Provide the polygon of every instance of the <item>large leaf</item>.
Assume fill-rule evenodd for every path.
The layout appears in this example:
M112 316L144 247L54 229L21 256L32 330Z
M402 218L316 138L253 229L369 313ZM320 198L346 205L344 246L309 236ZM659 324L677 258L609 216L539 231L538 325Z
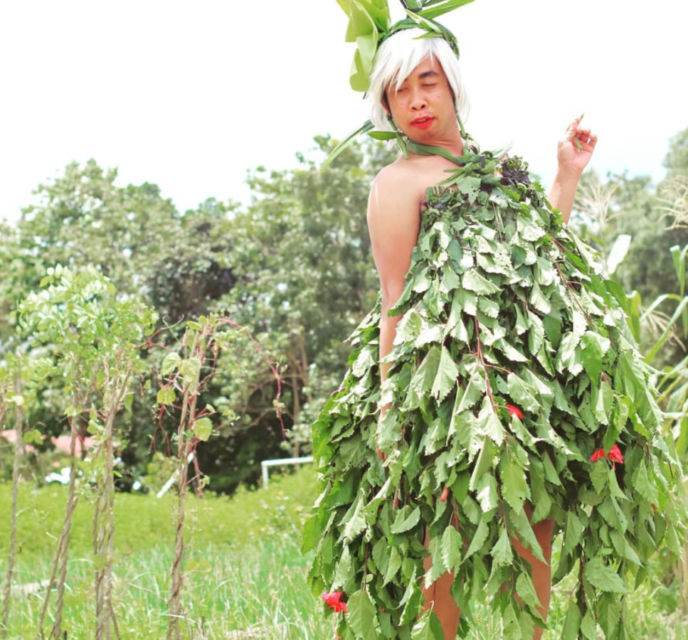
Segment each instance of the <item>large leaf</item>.
M375 127L369 119L358 129L350 134L333 149L322 164L319 170L323 171L347 148L361 135L370 131Z
M420 520L421 513L419 506L412 509L407 506L398 512L395 520L391 527L391 532L395 534L406 532L416 526Z
M452 10L460 7L473 1L474 0L447 0L441 3L433 3L433 6L422 9L418 12L424 17L432 19L444 14Z
M443 400L456 384L458 373L458 368L446 347L442 346L439 362L437 368L437 372L431 388L431 394L440 402Z
M585 564L583 575L588 581L593 586L601 591L617 593L626 593L628 590L626 584L618 573L608 565L606 565L601 557L597 556Z
M348 600L347 605L347 618L353 630L357 635L357 638L364 640L375 640L378 636L376 629L376 609L366 589L362 589L352 594Z

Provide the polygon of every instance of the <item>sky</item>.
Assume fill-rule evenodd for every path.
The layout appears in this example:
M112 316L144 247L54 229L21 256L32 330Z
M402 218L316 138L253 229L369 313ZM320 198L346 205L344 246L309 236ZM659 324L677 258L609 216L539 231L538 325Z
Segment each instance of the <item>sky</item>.
M21 208L34 202L34 188L61 175L67 163L94 159L104 168L118 167L118 184L153 182L182 212L210 198L248 202L247 171L261 165L274 170L296 167L296 152L314 153L313 136L326 133L340 139L358 127L369 116L366 101L349 88L348 76L355 45L343 42L347 19L335 0L186 0L26 0L0 3L0 218L16 221ZM590 167L603 177L609 172L651 176L656 183L665 174L662 164L671 137L688 126L688 84L684 79L688 58L688 4L674 0L477 0L439 19L458 35L462 72L470 106L466 127L483 148L505 148L524 157L547 186L556 169L556 142L570 120L579 114L600 138ZM389 0L397 14L399 2Z

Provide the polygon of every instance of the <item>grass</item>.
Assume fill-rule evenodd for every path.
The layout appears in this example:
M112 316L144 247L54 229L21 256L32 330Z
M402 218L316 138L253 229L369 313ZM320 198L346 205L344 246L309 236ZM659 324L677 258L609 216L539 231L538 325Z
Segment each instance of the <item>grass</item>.
M300 473L271 479L270 488L253 491L242 490L230 499L209 494L199 500L191 498L189 507L183 625L186 637L201 640L259 638L263 640L321 640L333 638L332 619L304 584L308 559L300 554L300 528L315 497L315 475L306 467ZM173 540L172 499L118 493L116 504L116 548L114 604L121 640L154 640L166 637L166 611ZM18 541L20 548L14 585L25 585L47 579L56 538L61 527L66 491L60 487L49 487L38 490L21 487ZM91 556L91 506L86 494L75 511L64 621L69 640L94 638L93 571ZM677 587L656 580L629 596L629 621L633 638L652 638L656 640L688 640L688 621L677 614ZM44 591L25 594L16 589L12 602L8 639L34 638ZM550 613L552 629L545 634L546 640L558 639L569 601L570 582L554 588ZM495 640L501 637L499 622L484 605L476 607L476 626L468 640ZM4 573L7 554L8 518L0 519L0 569ZM0 513L9 513L10 487L0 486Z

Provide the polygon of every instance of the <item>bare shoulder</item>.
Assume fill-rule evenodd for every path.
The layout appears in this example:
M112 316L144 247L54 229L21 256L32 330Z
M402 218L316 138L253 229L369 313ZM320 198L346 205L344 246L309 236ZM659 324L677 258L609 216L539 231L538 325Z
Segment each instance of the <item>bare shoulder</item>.
M401 159L381 169L372 182L368 205L368 218L393 214L396 218L400 215L417 214L425 193L426 181L422 172L410 162Z

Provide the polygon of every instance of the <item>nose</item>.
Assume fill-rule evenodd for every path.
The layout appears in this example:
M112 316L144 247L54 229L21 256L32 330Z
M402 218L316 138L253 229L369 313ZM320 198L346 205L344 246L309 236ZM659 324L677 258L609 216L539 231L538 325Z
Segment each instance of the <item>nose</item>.
M410 106L412 110L416 111L424 109L427 105L426 99L422 92L418 90L414 90L411 99Z

